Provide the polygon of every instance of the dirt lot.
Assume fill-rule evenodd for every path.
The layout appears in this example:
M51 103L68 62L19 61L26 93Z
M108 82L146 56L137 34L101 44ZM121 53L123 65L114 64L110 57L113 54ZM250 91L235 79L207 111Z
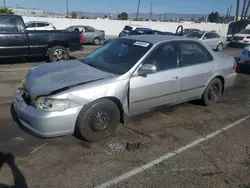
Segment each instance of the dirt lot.
M20 82L21 78L26 74L29 64L1 68L0 76L2 81L0 85L0 152L11 152L15 157L14 161L11 156L6 156L2 168L0 162L0 185L14 185L18 187L65 187L69 188L86 187L97 187L101 188L108 187L154 187L183 188L187 187L244 188L250 187L250 122L249 118L250 106L250 76L245 74L239 74L235 85L226 91L216 106L206 107L191 103L182 104L175 107L161 109L135 117L125 126L120 126L116 133L111 137L98 143L90 144L69 136L52 139L39 139L22 130L11 118L11 95ZM141 147L134 151L128 151L125 146L132 143L140 143ZM227 49L223 52L235 56L239 55L240 50ZM77 54L78 57L85 54Z

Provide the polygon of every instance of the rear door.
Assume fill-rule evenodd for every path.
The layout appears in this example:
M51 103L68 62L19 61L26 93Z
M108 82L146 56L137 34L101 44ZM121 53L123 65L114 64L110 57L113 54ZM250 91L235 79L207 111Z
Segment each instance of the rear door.
M22 22L15 17L9 16L2 16L0 19L0 57L17 57L28 56L29 54L29 50L27 34L26 35L25 29Z
M84 38L85 41L86 39L86 42L91 43L93 42L95 37L95 33L93 29L91 27L85 26L84 25L84 30L85 30L83 34Z
M185 101L196 99L201 97L206 86L209 81L213 76L214 72L214 63L213 58L209 51L201 44L199 42L193 41L180 41L178 42L179 46L179 65L181 68L181 75L180 77L181 85L180 100L184 102Z
M203 42L209 46L213 49L215 49L217 46L219 42L219 36L215 33L206 33L204 37L203 38Z
M174 104L179 101L180 83L179 78L181 74L181 70L178 66L178 57L176 49L174 43L168 42L160 45L144 60L142 64L153 64L157 67L157 72L153 74L149 74L145 76L141 76L136 74L130 78L130 100L130 114L138 114L149 110L155 107L168 104Z

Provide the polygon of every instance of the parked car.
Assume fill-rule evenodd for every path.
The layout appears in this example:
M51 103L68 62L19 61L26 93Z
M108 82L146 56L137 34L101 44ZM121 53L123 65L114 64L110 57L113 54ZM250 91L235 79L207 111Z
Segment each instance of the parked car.
M94 141L102 139L106 137L115 131L120 122L125 123L129 117L148 111L163 105L172 105L182 103L187 101L199 99L206 105L211 105L217 102L224 90L235 82L237 73L235 73L236 63L233 57L220 53L216 53L201 42L191 38L171 36L155 35L136 35L117 39L114 41L97 49L82 59L59 63L42 64L31 69L27 74L20 87L14 94L14 108L21 123L26 127L42 137L52 137L71 134L75 133L82 138L89 141Z
M149 29L153 29L151 27L136 25L126 25L123 29L119 34L119 37L126 36L130 31L140 29L138 30Z
M84 39L84 43L93 43L95 45L100 45L100 44L105 38L105 31L101 30L99 30L95 28L89 26L81 25L77 25L75 26L71 26L65 29L66 31L71 32L75 31L78 32L82 32L83 34Z
M230 43L234 43L241 44L249 45L250 43L250 29L248 28L249 29L244 29L242 30L238 33L237 33L231 37L230 38Z
M56 28L52 23L40 21L30 21L32 22L28 22L25 24L26 30L56 30Z
M187 36L189 33L194 32L200 32L200 30L198 29L186 28L188 29L183 29L182 34L182 36ZM181 31L179 31L178 34L181 34Z
M70 33L63 31L26 31L24 23L22 17L17 15L0 15L0 58L24 58L32 56L48 56L50 61L60 61L69 59L69 52L77 51L82 49L83 38L81 33Z
M198 39L205 43L205 44L209 46L214 50L220 51L228 44L227 39L226 37L223 37L218 34L214 32L208 32L202 31L200 32L192 32L188 34L187 33L187 37L197 38Z
M244 64L250 64L250 45L249 45L245 47L242 51L241 55L239 59L239 63Z

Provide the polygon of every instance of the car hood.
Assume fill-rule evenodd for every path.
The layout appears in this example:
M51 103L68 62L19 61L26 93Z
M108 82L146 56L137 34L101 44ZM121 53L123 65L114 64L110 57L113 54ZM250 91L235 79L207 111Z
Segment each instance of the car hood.
M77 60L70 60L72 61L59 62L47 64L43 64L38 66L34 68L29 71L26 77L26 83L25 87L28 92L33 102L38 96L47 95L51 94L52 92L59 91L63 89L74 86L78 85L85 84L103 79L114 76L113 74L105 72L99 70L89 66Z

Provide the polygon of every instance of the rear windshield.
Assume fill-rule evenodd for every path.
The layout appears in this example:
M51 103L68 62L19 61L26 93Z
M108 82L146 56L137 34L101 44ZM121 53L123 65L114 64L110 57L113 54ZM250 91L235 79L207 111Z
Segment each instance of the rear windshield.
M150 43L139 41L129 39L125 39L119 38L120 39L115 39L98 49L93 52L80 61L105 72L109 72L115 74L121 75L124 74L130 70L142 57L152 46L152 44Z
M123 30L131 31L133 28L129 26L125 26Z
M203 32L192 32L188 34L187 37L197 38L201 38L204 34Z

